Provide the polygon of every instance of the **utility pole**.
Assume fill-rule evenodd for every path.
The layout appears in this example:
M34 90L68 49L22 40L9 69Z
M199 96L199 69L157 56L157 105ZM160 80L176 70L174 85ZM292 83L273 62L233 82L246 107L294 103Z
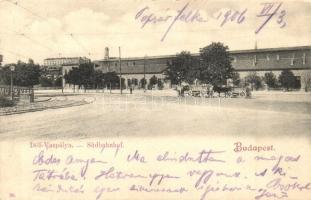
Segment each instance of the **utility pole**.
M61 65L61 81L62 79L61 84L61 88L63 94L64 92L64 82L65 84L64 77L64 67L61 63L60 67ZM58 54L59 58L60 60L61 58L61 53Z
M147 82L145 77L146 73L146 68L145 70L146 66L146 54L144 57L144 80L143 78L144 82L144 92L146 92L146 82Z
M10 66L11 76L11 81L10 88L11 100L14 101L14 96L13 81L13 73L15 70L15 66L13 65Z
M3 59L3 55L0 54L0 68L2 65Z
M61 73L62 71L61 75L62 73L61 77L62 75L61 79L62 81L61 80L62 93L64 93L64 85L65 81L64 80L65 76L64 71L66 70L63 69L63 65L61 68Z
M61 85L62 83L62 93L64 93L64 75L62 75L61 80L62 80Z
M122 79L121 64L121 49L119 46L119 63L120 77L120 94L122 94Z
M97 84L95 76L95 63L93 63L93 68L92 72L93 80L91 81L93 81L92 85L92 89L95 89L96 94L97 92Z

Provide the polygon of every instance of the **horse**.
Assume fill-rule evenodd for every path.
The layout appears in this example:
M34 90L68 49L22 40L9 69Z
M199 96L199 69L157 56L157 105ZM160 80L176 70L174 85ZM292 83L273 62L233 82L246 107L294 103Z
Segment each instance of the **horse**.
M230 97L231 89L232 91L231 87L226 87L214 85L213 87L213 91L218 93L220 98L220 93L224 93L226 98L227 96Z

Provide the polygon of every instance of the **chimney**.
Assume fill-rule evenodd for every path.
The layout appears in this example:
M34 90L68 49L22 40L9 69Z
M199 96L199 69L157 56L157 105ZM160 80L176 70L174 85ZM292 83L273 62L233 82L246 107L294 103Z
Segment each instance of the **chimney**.
M107 47L105 47L105 55L104 59L109 59L109 48Z

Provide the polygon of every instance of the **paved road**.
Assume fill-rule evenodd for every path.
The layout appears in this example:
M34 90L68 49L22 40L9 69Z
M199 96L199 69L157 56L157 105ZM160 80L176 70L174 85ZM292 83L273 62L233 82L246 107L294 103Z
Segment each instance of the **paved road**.
M206 99L194 98L158 97L135 95L118 95L88 94L82 97L96 98L96 101L91 104L67 108L55 109L9 116L0 116L0 140L13 139L42 139L46 138L53 139L76 138L74 139L100 137L129 136L141 136L148 137L152 136L187 135L230 135L234 137L242 135L257 136L257 135L266 136L271 135L277 137L285 135L294 135L298 137L302 135L311 134L311 105L310 96L296 97L288 98L285 102L284 98L259 95L253 99ZM81 95L71 97L74 98L81 98Z

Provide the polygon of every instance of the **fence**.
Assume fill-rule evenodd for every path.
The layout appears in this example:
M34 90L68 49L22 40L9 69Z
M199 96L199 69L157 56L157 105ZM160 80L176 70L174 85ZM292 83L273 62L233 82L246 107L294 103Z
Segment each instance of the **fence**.
M27 87L13 86L13 95L11 93L11 87L6 85L0 85L0 95L3 96L13 96L14 101L15 100L20 101L25 101L34 102L34 89L32 88Z

